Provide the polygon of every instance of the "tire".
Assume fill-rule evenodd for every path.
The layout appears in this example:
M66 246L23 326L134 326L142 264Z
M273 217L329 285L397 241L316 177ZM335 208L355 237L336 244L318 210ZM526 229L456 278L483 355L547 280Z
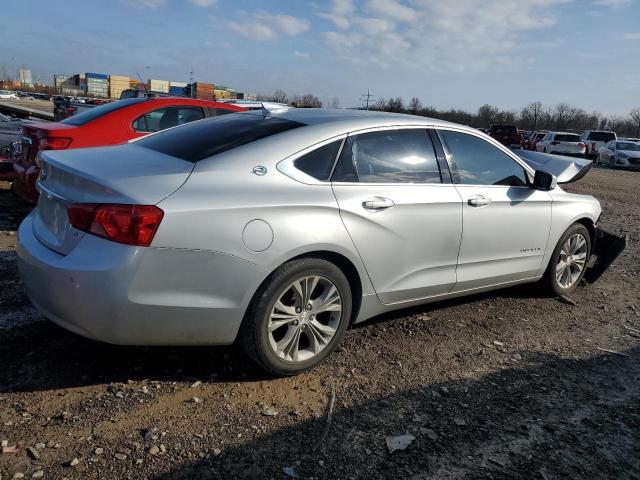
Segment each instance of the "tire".
M557 296L567 295L576 289L585 273L591 252L591 238L589 232L585 226L579 223L574 223L565 232L560 239L552 255L546 272L543 280L552 295ZM570 251L574 244L571 243L570 239L579 238L575 236L581 236L584 241L584 247L579 249L580 254L574 252L574 259L569 266L569 272L565 275L557 277L560 266L561 257L566 260L566 251L568 246ZM579 266L582 261L582 268L576 276L577 267ZM570 280L570 282L562 282L566 279ZM581 254L584 250L584 258Z
M280 376L296 375L315 367L333 352L343 339L351 319L352 299L351 288L345 275L335 264L320 258L302 258L285 263L269 276L254 296L245 316L239 335L239 340L245 353L260 366L271 373ZM323 294L333 299L337 293L338 300L325 302L331 310L321 311ZM301 293L308 289L304 285L312 285L309 302L303 302ZM295 282L301 290L295 289ZM276 307L277 301L281 307Z

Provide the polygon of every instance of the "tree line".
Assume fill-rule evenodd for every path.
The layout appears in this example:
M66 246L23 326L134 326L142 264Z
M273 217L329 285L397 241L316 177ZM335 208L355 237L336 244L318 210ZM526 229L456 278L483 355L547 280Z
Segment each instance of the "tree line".
M596 112L589 113L585 110L563 102L553 106L546 106L539 101L528 104L519 111L502 110L495 106L487 104L481 106L474 114L460 109L439 110L432 106L424 106L418 97L413 97L406 106L401 96L388 99L379 99L369 108L373 110L419 115L467 125L478 128L486 128L493 124L514 124L524 130L536 130L569 131L580 133L585 130L608 130L615 131L619 136L640 137L640 108L632 109L627 116L606 116Z

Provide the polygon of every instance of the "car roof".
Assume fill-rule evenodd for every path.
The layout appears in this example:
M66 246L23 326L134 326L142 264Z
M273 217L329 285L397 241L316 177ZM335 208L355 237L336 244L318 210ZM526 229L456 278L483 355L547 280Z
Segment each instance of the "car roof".
M366 128L371 128L389 126L420 125L429 126L449 126L462 127L464 126L432 118L406 114L350 109L293 108L287 110L274 112L269 115L305 124L311 126L329 124L334 124L338 130L351 131ZM254 114L263 112L255 111L250 113Z

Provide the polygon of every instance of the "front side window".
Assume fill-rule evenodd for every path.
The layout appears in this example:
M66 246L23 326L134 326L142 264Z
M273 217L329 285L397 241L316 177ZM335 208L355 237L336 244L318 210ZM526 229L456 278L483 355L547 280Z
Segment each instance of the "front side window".
M420 129L400 129L374 132L351 136L345 142L333 179L338 182L382 183L441 183L441 176L433 146L426 130Z
M505 153L481 138L464 133L445 130L441 130L440 133L448 149L452 156L462 184L485 185L527 186L525 169Z
M295 167L305 173L319 180L324 181L328 180L341 144L343 140L337 140L314 150L296 159L294 163Z
M234 113L234 111L229 109L217 108L213 108L207 107L208 117L213 117L226 114Z
M134 130L141 132L157 132L165 129L203 119L204 113L201 107L187 106L177 106L175 107L166 107L149 112L136 119L133 123Z

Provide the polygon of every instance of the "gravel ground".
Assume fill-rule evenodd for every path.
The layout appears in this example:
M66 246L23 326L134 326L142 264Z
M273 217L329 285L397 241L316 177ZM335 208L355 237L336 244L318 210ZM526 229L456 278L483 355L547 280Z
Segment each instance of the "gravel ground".
M30 305L15 272L15 229L28 208L11 196L5 183L0 191L0 433L4 453L0 454L0 478L57 478L162 479L193 478L442 479L481 478L504 479L640 479L640 254L636 247L640 234L639 173L595 169L569 190L599 197L604 209L601 227L629 235L630 247L595 285L580 287L572 296L576 306L545 297L534 284L398 312L350 330L343 346L322 367L288 380L268 378L233 348L126 348L101 344L70 334L42 318ZM390 455L386 442L392 435L409 446Z

